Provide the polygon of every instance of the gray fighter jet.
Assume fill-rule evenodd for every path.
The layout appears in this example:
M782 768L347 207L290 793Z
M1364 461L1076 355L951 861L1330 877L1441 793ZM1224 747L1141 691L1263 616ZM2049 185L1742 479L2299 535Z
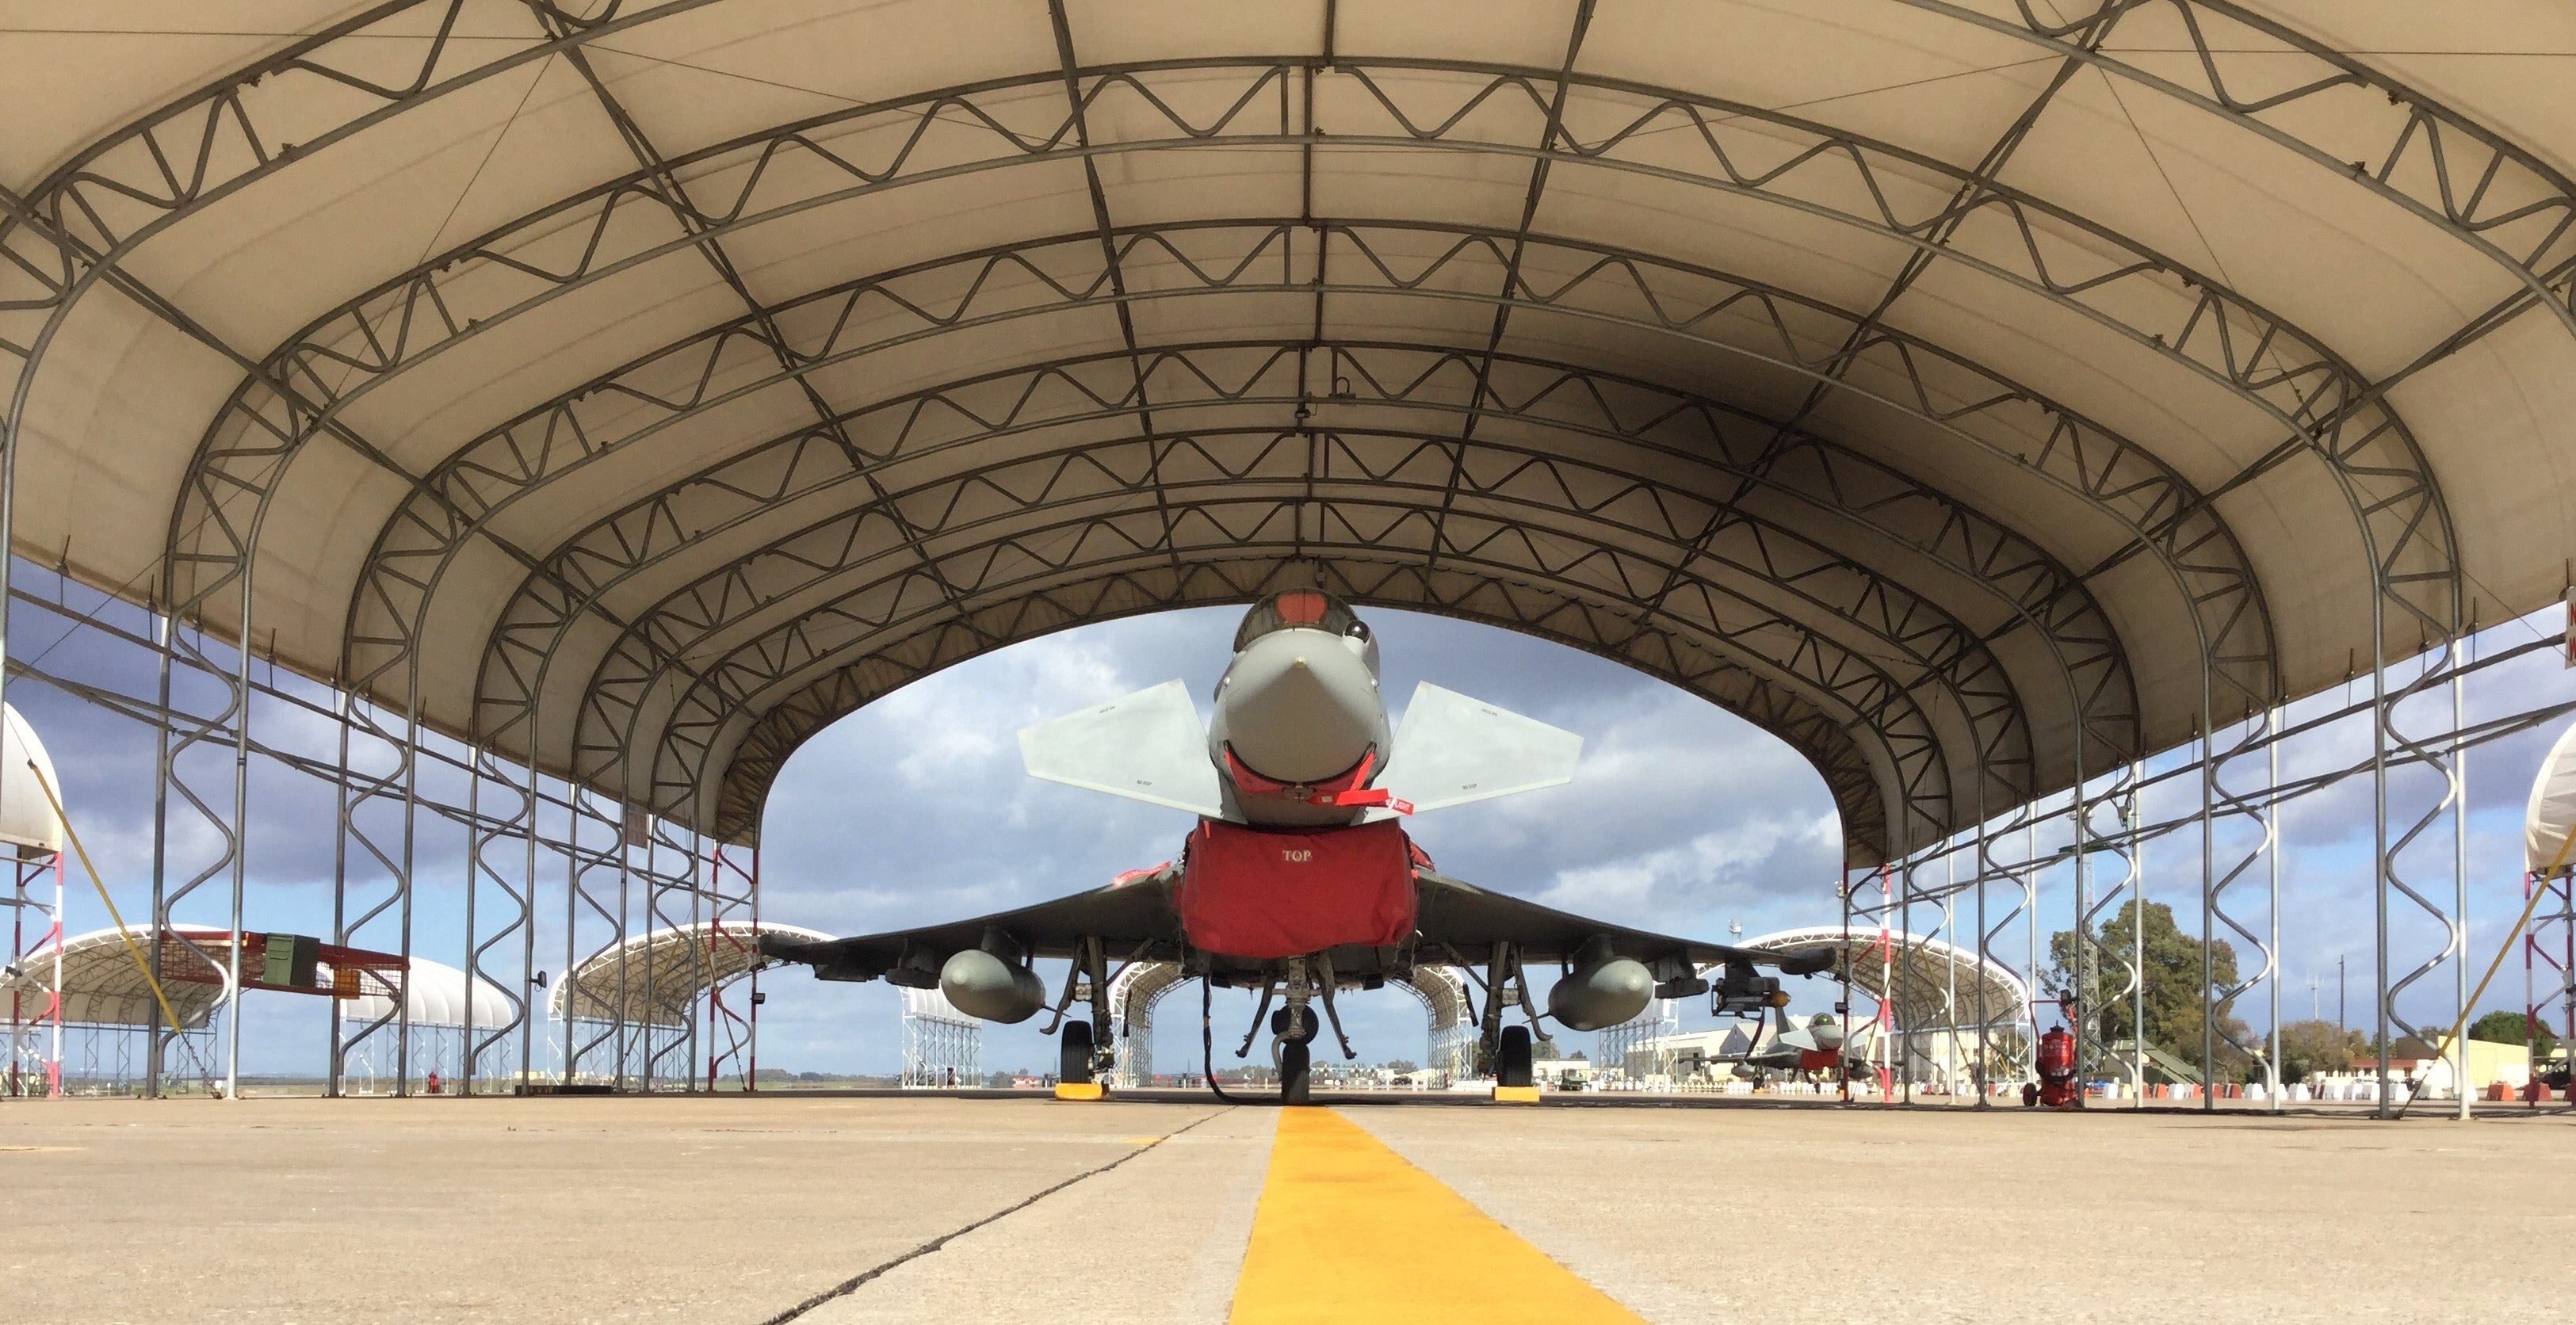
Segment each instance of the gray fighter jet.
M1245 1057L1267 1021L1277 1051L1283 1100L1303 1103L1319 1007L1347 1059L1354 1057L1333 1004L1337 992L1409 979L1417 963L1459 966L1482 989L1478 1069L1502 1086L1529 1086L1532 1032L1541 1019L1527 986L1526 962L1559 965L1546 1016L1577 1032L1630 1020L1652 999L1709 992L1697 968L1720 965L1716 1008L1744 1012L1786 1004L1778 982L1756 966L1809 975L1831 954L1788 957L1623 928L1499 895L1441 875L1401 828L1402 817L1569 782L1581 747L1579 737L1427 683L1415 690L1401 728L1390 734L1374 635L1346 604L1318 590L1288 590L1262 599L1245 615L1205 729L1181 681L1169 682L1020 732L1023 760L1032 776L1191 812L1200 819L1178 860L1124 875L1107 887L1006 913L894 933L826 941L763 935L764 954L812 966L818 978L939 989L964 1013L1014 1024L1049 1006L1034 959L1066 959L1070 967L1053 1007L1063 1081L1085 1083L1109 1065L1111 963L1170 961L1208 986L1257 990L1260 1003L1236 1056ZM1506 1007L1517 1007L1527 1024L1505 1027ZM1088 1002L1088 1020L1066 1016L1077 1000Z
M1867 1075L1871 1067L1865 1045L1855 1041L1830 1013L1817 1013L1801 1025L1795 1017L1783 1011L1776 1014L1778 1031L1766 1039L1757 1034L1753 1046L1733 1059L1732 1075L1758 1083L1773 1076L1806 1077L1815 1074Z

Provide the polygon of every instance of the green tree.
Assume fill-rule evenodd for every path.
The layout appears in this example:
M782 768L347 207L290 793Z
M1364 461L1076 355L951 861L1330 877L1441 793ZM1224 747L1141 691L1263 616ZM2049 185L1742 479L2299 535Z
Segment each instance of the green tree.
M2467 1038L2486 1042L2517 1045L2535 1043L2540 1054L2546 1056L2555 1050L2557 1039L2544 1024L2535 1028L2528 1027L2525 1013L2519 1012L2495 1011L2478 1018L2467 1030ZM2536 1042L2527 1038L2527 1030L2536 1030Z
M2280 1076L2284 1083L2298 1082L2315 1073L2347 1070L2354 1059L2372 1053L2370 1039L2358 1032L2348 1031L2329 1020L2303 1020L2284 1023L2279 1030L2281 1059Z
M2089 987L2081 976L2076 932L2059 930L2050 940L2051 966L2041 981L2053 996L2075 1001L2106 1043L2131 1039L2136 1033L2132 996L2126 992L2130 964L2142 945L2145 1041L2197 1065L2203 1053L2203 991L2237 983L2236 953L2224 939L2206 943L2179 930L2170 905L2130 901L2104 923L2095 938L2094 969ZM2230 1042L2251 1043L2251 1030L2232 1014L2233 997L2217 1002L2217 1077L2236 1079L2251 1061Z

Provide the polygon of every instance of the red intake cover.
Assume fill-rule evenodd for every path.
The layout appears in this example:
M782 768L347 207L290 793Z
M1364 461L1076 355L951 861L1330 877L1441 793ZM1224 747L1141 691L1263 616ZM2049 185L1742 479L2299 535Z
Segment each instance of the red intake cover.
M1298 956L1340 945L1396 946L1411 934L1417 913L1410 842L1393 820L1303 832L1253 829L1204 819L1189 840L1177 904L1184 929L1192 946L1229 957L1271 959Z

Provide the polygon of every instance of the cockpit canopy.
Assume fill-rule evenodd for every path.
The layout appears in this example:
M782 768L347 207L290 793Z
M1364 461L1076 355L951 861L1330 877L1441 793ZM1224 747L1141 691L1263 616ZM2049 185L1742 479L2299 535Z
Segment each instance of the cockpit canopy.
M1258 638L1282 629L1312 629L1366 643L1371 638L1369 628L1340 599L1315 589L1281 591L1259 601L1246 613L1232 645L1238 654Z

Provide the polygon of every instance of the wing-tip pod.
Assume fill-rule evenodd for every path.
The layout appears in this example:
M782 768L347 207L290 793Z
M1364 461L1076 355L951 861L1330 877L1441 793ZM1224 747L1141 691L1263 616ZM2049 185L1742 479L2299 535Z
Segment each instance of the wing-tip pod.
M1212 817L1223 816L1222 790L1209 755L1206 731L1182 681L1175 680L1020 730L1018 734L1025 770L1033 777Z

